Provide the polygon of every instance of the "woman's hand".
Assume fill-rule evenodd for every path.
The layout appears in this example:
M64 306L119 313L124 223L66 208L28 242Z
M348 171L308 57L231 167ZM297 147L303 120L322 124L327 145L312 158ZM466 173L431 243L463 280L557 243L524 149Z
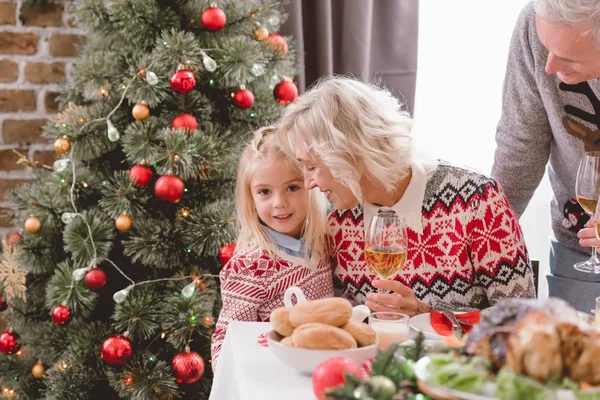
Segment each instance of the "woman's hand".
M587 224L586 223L586 228L581 229L577 234L579 241L580 246L585 247L593 247L600 248L600 240L598 240L595 234L594 225L594 217L591 217Z
M367 294L367 302L364 304L371 310L377 312L400 312L412 316L431 311L431 305L420 301L416 297L414 291L401 283L393 280L374 280L372 283L373 287L380 289L393 291L395 293L389 294L372 292Z

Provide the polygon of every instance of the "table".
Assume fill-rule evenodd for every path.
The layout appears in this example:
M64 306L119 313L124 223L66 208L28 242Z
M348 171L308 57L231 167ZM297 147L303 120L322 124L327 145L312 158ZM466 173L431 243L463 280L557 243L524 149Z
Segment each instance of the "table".
M259 335L272 329L270 323L233 321L229 325L221 350L212 389L209 400L311 400L315 399L312 389L312 377L303 375L279 361L268 347L261 346L256 342Z

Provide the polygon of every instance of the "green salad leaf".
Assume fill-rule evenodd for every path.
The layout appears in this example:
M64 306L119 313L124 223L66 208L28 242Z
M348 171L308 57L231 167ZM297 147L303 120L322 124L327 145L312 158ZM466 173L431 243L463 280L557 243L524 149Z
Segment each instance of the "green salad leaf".
M498 373L496 379L496 389L494 395L497 398L503 400L556 400L556 392L542 383L526 376L517 374L507 368L502 368Z
M483 385L488 379L488 372L491 366L491 362L487 358L475 356L471 358L463 356L458 357L451 353L444 354L435 354L430 357L430 362L427 367L430 377L429 381L434 384L448 387L457 390L472 393L479 393Z

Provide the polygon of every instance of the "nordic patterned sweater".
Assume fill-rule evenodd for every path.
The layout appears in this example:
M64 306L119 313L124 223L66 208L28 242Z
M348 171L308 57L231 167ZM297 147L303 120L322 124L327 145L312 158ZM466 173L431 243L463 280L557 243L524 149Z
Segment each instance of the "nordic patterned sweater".
M549 160L548 174L554 195L551 204L552 229L558 241L577 247L583 251L591 252L591 248L579 247L576 233L583 227L589 218L576 201L575 185L578 165L585 151L600 151L600 78L573 85L562 83L555 74L549 75L544 71L548 52L540 42L536 30L535 12L531 2L522 11L516 24L511 43L503 92L502 116L497 129L496 138L497 146L492 174L502 187L510 203L519 216L523 213L534 192L539 185Z
M535 297L532 272L522 232L516 216L499 186L493 179L446 164L440 164L427 170L423 178L415 176L415 166L410 185L403 197L412 197L417 209L417 227L419 216L421 229L408 227L408 245L407 258L404 268L393 278L414 290L418 299L435 307L444 306L456 310L481 309L495 304L503 298L522 297ZM369 282L377 278L367 269L364 259L364 207L360 205L354 209L334 212L329 216L329 225L333 240L333 248L336 264L334 283L336 294L357 303L365 303L367 293L376 291ZM415 179L427 180L418 196L410 186ZM405 204L404 209L412 208L410 204Z
M213 371L216 371L218 356L223 341L225 337L228 324L232 321L268 322L272 311L284 305L283 300L285 291L291 286L297 286L302 290L308 301L333 296L333 270L330 263L323 261L319 262L311 261L289 255L278 249L274 250L274 255L270 255L266 250L260 249L255 246L250 246L233 256L220 273L222 306L211 343L212 365Z

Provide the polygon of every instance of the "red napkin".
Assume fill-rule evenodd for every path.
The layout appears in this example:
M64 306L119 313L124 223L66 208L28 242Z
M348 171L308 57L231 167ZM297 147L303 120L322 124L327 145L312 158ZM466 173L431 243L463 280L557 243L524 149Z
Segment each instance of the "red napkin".
M435 310L430 311L431 324L435 331L440 335L444 336L448 336L452 334L452 325L448 319L441 313ZM469 322L474 325L480 323L480 316L481 310L477 310L475 311L455 314L457 319L463 319ZM469 333L473 326L461 325L465 332Z

